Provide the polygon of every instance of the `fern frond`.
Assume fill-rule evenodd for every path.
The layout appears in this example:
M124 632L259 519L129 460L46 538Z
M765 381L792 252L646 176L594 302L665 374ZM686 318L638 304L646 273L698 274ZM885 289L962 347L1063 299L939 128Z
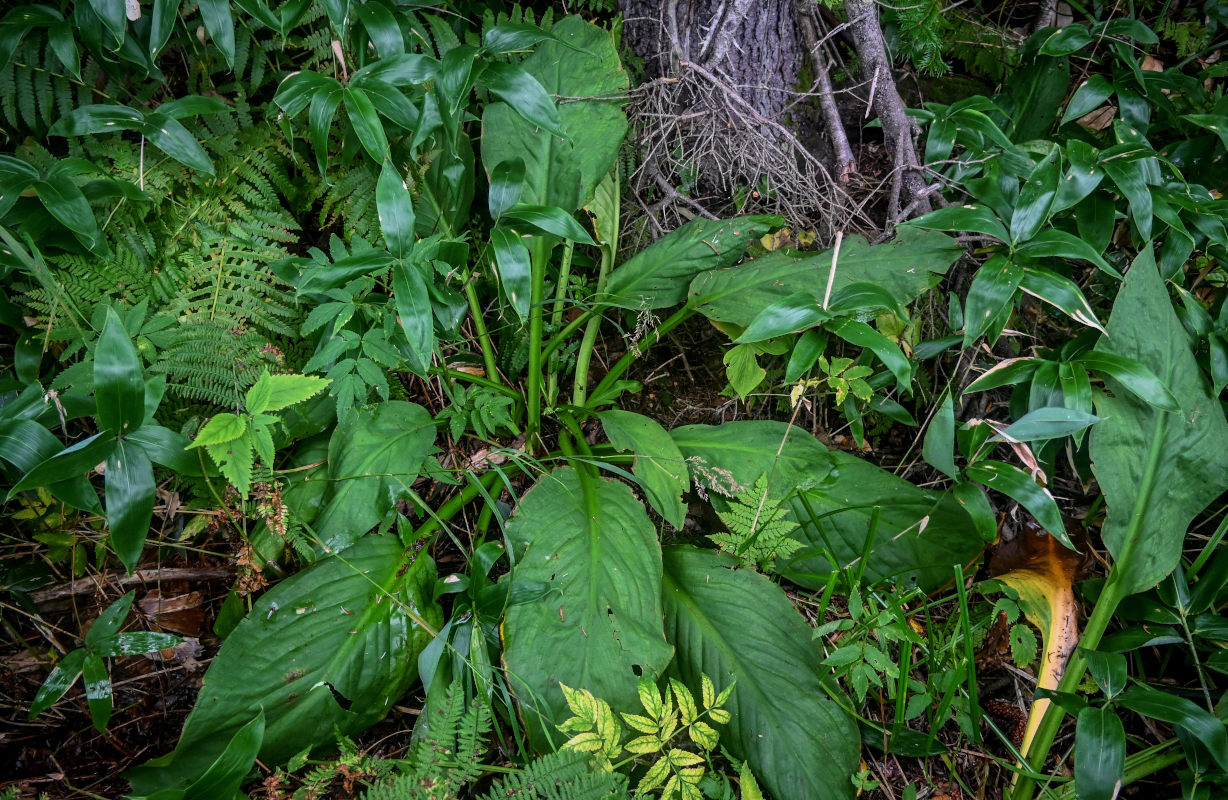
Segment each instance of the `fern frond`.
M574 750L564 750L546 755L527 764L524 770L506 778L481 799L484 800L626 800L629 796L625 777L618 773L596 771L589 754Z
M169 332L167 344L150 367L150 374L166 374L168 379L167 393L170 398L208 403L229 411L242 406L246 392L265 368L274 371L284 368L279 359L280 352L259 335L231 327L196 313L183 319Z
M319 181L313 193L312 201L318 201L320 208L318 223L322 229L338 229L344 231L344 238L348 243L356 236L371 242L381 241L382 237L375 201L375 190L378 174L374 166L365 161L347 170L344 175L331 182Z
M457 796L460 789L481 775L482 769L479 759L485 748L485 740L492 726L489 706L475 702L466 707L463 690L455 683L450 686L439 704L429 712L427 734L415 744L406 757L409 766L401 773L382 783L370 788L363 800L448 800Z
M789 535L799 526L787 518L788 510L779 500L774 500L768 496L766 475L759 478L751 489L731 501L727 511L718 511L718 515L728 528L728 532L715 534L708 537L723 550L749 562L761 565L776 557L786 557L802 545Z
M10 142L20 141L27 136L43 139L48 129L66 112L77 106L100 101L90 89L90 82L100 79L100 70L90 64L88 57L83 61L83 80L79 81L66 74L63 66L51 50L45 36L31 34L21 43L7 65L0 69L0 133Z
M49 340L57 342L71 341L79 335L60 299L65 295L85 319L89 319L99 304L118 301L133 306L146 296L150 285L149 267L132 250L123 250L106 259L91 255L64 254L47 259L51 276L57 285L51 289L36 285L19 294L19 299L40 322Z

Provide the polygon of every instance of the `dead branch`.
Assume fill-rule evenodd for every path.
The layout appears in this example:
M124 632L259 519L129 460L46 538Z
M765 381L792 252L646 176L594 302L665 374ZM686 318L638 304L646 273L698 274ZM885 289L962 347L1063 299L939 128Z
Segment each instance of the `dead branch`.
M110 573L85 577L53 588L30 593L31 598L38 606L76 595L92 593L109 586L122 588L133 585L155 584L168 581L206 581L226 579L235 573L232 568L159 568L138 570L130 574Z
M931 208L923 193L926 183L924 171L920 163L913 143L918 131L914 122L908 118L903 101L892 78L891 65L886 49L875 0L849 0L846 5L850 19L851 29L862 64L863 75L875 77L870 104L881 120L885 142L894 152L893 157L900 171L901 189L909 201L923 199L916 207L916 212L925 213Z
M856 164L843 123L836 105L830 77L831 64L824 53L817 31L817 19L811 3L799 3L799 18L800 28L815 74L819 102L827 132L831 139L836 180L840 185L846 185L851 174L856 171Z

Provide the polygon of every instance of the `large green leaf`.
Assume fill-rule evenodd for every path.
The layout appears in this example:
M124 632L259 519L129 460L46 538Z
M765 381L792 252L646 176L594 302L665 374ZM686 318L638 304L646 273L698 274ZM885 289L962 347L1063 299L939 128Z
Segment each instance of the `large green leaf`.
M803 430L781 422L761 420L733 422L717 426L694 425L675 428L670 433L688 464L694 482L709 493L731 497L748 492L761 476L768 475L768 497L779 500L798 487L825 480L834 467L831 454L819 441ZM788 442L782 445L787 434Z
M392 401L354 410L336 427L329 444L329 477L334 483L329 497L314 527L327 552L344 549L380 521L398 500L406 496L426 455L432 451L435 433L434 423L429 413L419 405L401 401Z
M804 586L822 587L834 561L841 568L860 569L874 510L878 506L878 524L864 573L868 581L884 578L914 579L925 588L937 587L951 578L953 564L971 561L983 544L966 512L954 498L940 492L924 490L872 464L845 453L828 450L809 433L779 422L754 421L712 426L687 426L671 431L696 480L706 484L710 494L732 485L735 494L745 491L761 474L769 475L769 495L778 499L791 495L789 503L794 520L801 526L793 535L807 546L777 568L786 577ZM781 446L787 429L789 440Z
M691 300L700 304L700 311L710 319L746 327L761 310L799 291L813 291L819 286L826 286L833 258L830 250L800 258L796 253L780 251L728 268L701 274L692 282L689 292ZM937 282L963 251L951 238L941 233L903 225L892 242L872 246L860 235L844 238L838 257L833 287L837 290L856 282L874 283L886 290L902 305L908 304Z
M523 498L506 532L516 553L516 565L507 580L549 587L540 601L510 606L503 626L504 658L508 679L522 705L525 722L539 748L548 746L547 732L570 715L558 683L589 690L619 711L637 710L639 675L657 677L670 661L671 651L662 630L660 549L655 532L642 506L625 485L567 467L544 476Z
M139 561L149 529L156 497L156 489L152 465L143 448L120 438L106 461L105 488L105 502L112 547L130 573Z
M122 322L114 310L108 307L106 311L106 321L95 349L93 371L97 408L96 417L100 427L105 431L125 433L140 426L145 414L144 404L145 390L140 361L135 348Z
M506 103L528 122L558 136L566 136L557 108L541 84L530 74L520 67L510 64L492 60L488 62L481 74L481 81L491 93Z
M1182 407L1179 413L1163 411L1139 400L1110 375L1104 379L1112 394L1101 394L1096 401L1097 414L1104 419L1091 430L1092 469L1104 493L1109 513L1101 534L1116 563L1113 568L1129 594L1150 588L1171 572L1178 563L1186 530L1194 516L1228 488L1228 428L1221 405L1209 393L1191 349L1190 339L1175 313L1149 248L1145 248L1129 270L1097 350L1133 359L1159 377Z
M735 560L725 555L688 547L667 547L664 552L664 603L667 634L676 647L675 665L687 683L697 687L701 674L711 677L718 691L732 683L736 685L726 706L733 718L722 732L722 742L735 757L746 760L776 800L825 800L855 796L850 777L858 764L859 740L853 723L826 694L815 668L820 657L812 642L812 632L780 588L752 570L734 570Z
M405 335L409 351L408 363L412 371L422 376L426 375L436 348L433 316L427 281L430 276L422 274L430 270L429 266L420 262L402 262L393 266L393 288L399 323Z
M686 300L687 288L694 276L706 271L728 267L740 260L749 246L764 234L780 227L785 221L781 216L761 215L721 220L696 219L673 231L638 253L611 273L605 296L602 301L616 306L633 309L662 308L678 304Z
M681 496L689 487L688 469L685 460L674 441L659 423L643 415L621 410L608 410L598 415L612 445L620 451L634 451L633 473L640 480L651 506L676 529L682 529L686 512Z
M259 758L268 765L280 764L306 748L335 746L334 726L347 736L360 732L381 719L416 676L416 659L441 623L441 613L433 598L436 575L434 564L424 553L414 558L394 536L373 536L298 573L266 593L226 639L204 677L203 686L175 751L127 773L136 795L192 784L222 754L231 738L263 708L266 724Z
M0 420L0 459L10 464L22 473L28 472L45 459L49 458L61 449L60 441L43 426L30 419Z
M407 257L413 248L415 220L412 197L398 169L389 161L385 161L382 166L376 189L376 197L379 220L387 248L398 259Z
M781 575L800 584L818 588L836 563L836 571L860 570L865 553L864 579L871 582L885 578L914 581L927 592L951 580L954 565L970 563L985 544L962 505L950 494L923 489L875 465L847 453L831 451L836 466L831 479L799 493L789 503L800 526L794 536L807 545L784 564L777 564ZM873 539L869 539L871 522L877 510L878 520Z
M534 53L520 65L550 96L572 98L594 98L559 104L558 115L567 139L529 122L521 113L502 101L488 104L483 115L482 161L489 176L500 162L521 159L525 165L525 190L520 200L526 203L559 207L570 213L585 203L613 164L628 125L617 98L626 93L629 80L621 67L612 34L571 15L560 21L550 30L555 39L543 42Z
M34 189L36 194L50 213L63 224L87 247L96 252L106 253L106 244L102 237L92 210L82 190L74 183L67 170L53 169L47 173L44 179L34 183Z
M20 492L37 487L46 487L65 481L76 479L106 460L110 455L116 444L115 435L103 434L95 434L64 449L40 462L23 476L9 491L8 498L10 499Z

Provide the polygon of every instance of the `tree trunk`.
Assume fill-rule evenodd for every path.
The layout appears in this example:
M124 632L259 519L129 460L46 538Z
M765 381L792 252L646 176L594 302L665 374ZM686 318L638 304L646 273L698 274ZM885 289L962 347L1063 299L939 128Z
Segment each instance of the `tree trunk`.
M662 226L696 214L783 213L793 222L815 227L823 239L840 229L873 227L845 189L857 165L843 127L829 76L831 44L824 50L813 0L618 0L624 19L624 40L643 62L644 80L633 105L640 159L631 184L647 218ZM862 102L871 102L883 121L887 149L896 167L890 217L904 204L927 211L923 180L914 149L913 134L886 60L877 15L863 19L849 21L859 54L879 73L874 97L870 97L866 79L857 93ZM812 88L797 86L808 55L816 79ZM818 153L801 141L820 142Z
M695 64L726 80L753 109L769 119L777 119L792 99L788 92L796 83L804 59L793 11L793 0L620 0L625 22L625 39L644 62L648 79L670 77L677 73L681 64Z

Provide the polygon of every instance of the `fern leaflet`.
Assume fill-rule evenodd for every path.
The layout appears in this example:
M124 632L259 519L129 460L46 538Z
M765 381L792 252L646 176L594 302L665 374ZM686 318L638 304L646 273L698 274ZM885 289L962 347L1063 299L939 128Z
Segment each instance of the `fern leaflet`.
M799 526L788 518L788 509L768 496L766 475L759 478L751 489L730 502L728 510L717 512L729 531L708 536L721 549L749 562L762 565L774 558L787 557L802 545L789 535Z

